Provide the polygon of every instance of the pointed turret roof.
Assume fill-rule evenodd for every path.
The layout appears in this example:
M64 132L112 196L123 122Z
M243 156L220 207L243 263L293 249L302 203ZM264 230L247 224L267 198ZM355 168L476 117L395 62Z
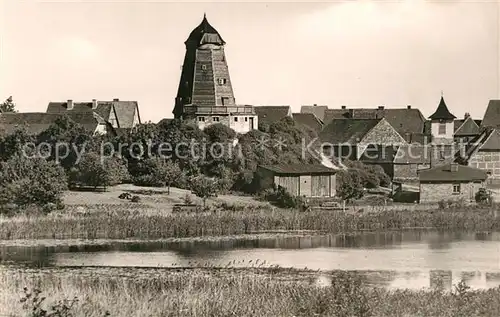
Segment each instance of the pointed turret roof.
M190 34L188 38L185 43L186 44L191 43L195 43L196 45L211 44L224 45L225 41L222 38L218 32L208 21L205 13L203 19L203 20Z
M439 104L436 110L429 118L433 120L452 120L456 118L453 114L450 113L444 100L443 96L441 96L441 99Z

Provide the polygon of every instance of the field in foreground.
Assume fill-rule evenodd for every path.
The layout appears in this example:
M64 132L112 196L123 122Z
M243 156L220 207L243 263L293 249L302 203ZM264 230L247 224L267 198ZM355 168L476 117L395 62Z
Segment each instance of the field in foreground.
M33 295L21 304L24 286L30 291L39 288L42 292L37 298L47 296L41 307L47 309L65 299L78 299L70 310L73 316L158 316L349 316L500 316L500 288L473 292L461 287L451 293L437 290L421 291L392 291L363 287L359 280L347 274L337 274L330 285L318 286L314 281L313 272L268 269L250 270L231 270L197 269L173 271L154 270L98 269L32 270L0 269L0 316L28 316L27 312L33 309Z

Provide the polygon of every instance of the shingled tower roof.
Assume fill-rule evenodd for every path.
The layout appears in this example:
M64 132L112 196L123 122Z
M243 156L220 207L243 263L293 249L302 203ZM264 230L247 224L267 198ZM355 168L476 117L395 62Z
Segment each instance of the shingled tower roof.
M436 110L429 118L433 120L452 120L456 118L453 114L451 114L447 107L445 102L443 96L441 96L441 99L439 104Z
M190 34L188 38L185 42L186 45L193 44L198 46L206 44L211 44L222 45L226 44L218 32L208 21L205 13L203 19L203 20Z

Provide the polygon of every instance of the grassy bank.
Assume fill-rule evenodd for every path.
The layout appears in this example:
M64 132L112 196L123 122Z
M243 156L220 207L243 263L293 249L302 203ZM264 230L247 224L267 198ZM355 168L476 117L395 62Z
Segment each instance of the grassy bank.
M498 316L500 312L500 289L473 291L463 288L452 293L436 291L391 291L363 287L359 280L347 274L335 276L331 285L320 287L307 278L301 278L301 272L269 272L264 270L256 272L194 270L164 273L155 270L150 274L124 273L120 274L68 271L61 273L51 271L43 273L0 271L0 316L26 316L26 312L33 309L33 295L21 304L24 286L29 290L39 289L43 292L38 297L48 296L40 307L47 308L65 299L78 299L70 310L74 316L112 316Z
M395 210L371 213L367 212L353 214L334 211L301 212L290 210L267 210L249 208L241 210L211 212L198 214L173 214L156 210L124 205L95 205L87 208L85 212L75 212L79 207L73 206L68 210L46 216L41 215L4 217L0 219L0 240L19 239L125 239L129 238L152 239L232 235L281 230L309 230L327 233L348 233L363 230L403 230L409 228L426 228L469 231L500 231L500 219L494 210L469 207L458 209L419 211L399 211Z

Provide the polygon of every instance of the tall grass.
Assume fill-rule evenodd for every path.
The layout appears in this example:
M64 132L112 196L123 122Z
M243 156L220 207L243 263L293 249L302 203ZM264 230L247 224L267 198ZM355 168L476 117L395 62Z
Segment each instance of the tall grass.
M48 296L44 302L49 309L51 303L59 302L65 299L78 299L71 311L74 316L103 316L107 312L112 316L302 316L486 316L500 316L500 289L473 291L468 290L462 286L452 293L437 291L389 291L382 289L363 287L357 279L347 274L336 276L331 285L324 287L320 287L303 279L280 279L278 274L263 272L252 274L237 271L189 270L165 274L159 271L144 276L130 272L121 274L78 271L34 273L12 272L0 272L0 316L26 316L25 311L31 307L23 308L20 300L23 288L43 290L41 296Z
M175 214L124 207L95 206L85 213L71 213L45 216L41 215L5 217L0 219L0 239L99 239L123 239L127 238L154 239L181 237L220 236L282 230L311 230L326 233L346 233L364 230L401 230L409 228L426 228L468 231L500 231L500 217L491 209L468 208L439 211L400 211L395 210L372 213L367 212L355 214L336 211L322 211L302 212L290 210L266 210L220 211L195 214Z

